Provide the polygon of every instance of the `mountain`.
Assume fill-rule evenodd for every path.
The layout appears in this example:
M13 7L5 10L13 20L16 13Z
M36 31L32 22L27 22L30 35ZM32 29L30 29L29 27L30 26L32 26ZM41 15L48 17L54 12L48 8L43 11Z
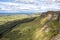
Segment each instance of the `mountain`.
M8 32L7 32L2 36L1 40L60 40L60 21L59 23L60 19L60 12L56 11L55 12L53 11L49 11L47 12L41 14L41 15L37 17L33 20L29 19L31 21L26 22L26 19L24 22L17 25ZM33 19L32 16L31 18Z
M18 15L23 14L35 14L33 13L0 13L0 15L13 15L20 14Z

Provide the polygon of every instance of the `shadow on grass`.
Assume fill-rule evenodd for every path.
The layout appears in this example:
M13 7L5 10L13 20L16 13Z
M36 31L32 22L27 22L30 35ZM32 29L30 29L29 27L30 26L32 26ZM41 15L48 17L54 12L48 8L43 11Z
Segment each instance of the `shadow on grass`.
M5 36L5 39L3 38L1 39L6 40L6 39L11 40L18 40L21 35L22 34L18 32L21 32L18 30L16 31L10 32L6 34L8 36Z
M23 32L19 30L15 30L11 32L9 32L2 38L0 39L3 40L32 40L32 39L31 36L32 38L30 31L27 31L27 30ZM29 33L28 34L28 32L29 32Z
M6 24L0 25L0 38L2 38L2 35L9 32L11 29L12 31L12 28L19 24L25 23L33 21L36 17L34 18L28 18L21 20L17 20L5 23Z

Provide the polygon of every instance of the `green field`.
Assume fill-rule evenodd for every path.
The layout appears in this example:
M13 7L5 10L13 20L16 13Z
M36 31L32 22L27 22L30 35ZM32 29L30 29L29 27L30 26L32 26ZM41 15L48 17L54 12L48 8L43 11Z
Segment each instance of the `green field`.
M3 30L3 31L7 29L4 28L11 27L12 25L15 25L12 29L10 28L7 31L3 33L3 35L2 35L0 40L51 40L52 37L58 34L60 34L58 32L54 31L60 29L60 25L57 20L48 20L48 17L46 16L46 17L41 18L40 16L35 16L33 17L33 16L29 16L27 15L27 16L23 16L21 15L21 16L18 15L18 16L16 16L14 15L14 16L9 16L9 17L1 17L1 20L0 21L6 21L7 23L6 25L5 22L1 22L1 23L4 23L4 24L1 24L1 25L4 25L3 27L0 28L0 33ZM21 20L23 20L23 22L19 23L18 22L20 22ZM14 24L18 23L17 25ZM9 24L8 24L8 21L9 21ZM23 19L26 19L26 20ZM34 18L36 18L34 19ZM28 20L26 21L26 20ZM5 25L4 25L5 24ZM10 26L9 26L10 25Z
M29 18L31 16L25 15L21 14L23 15L16 15L4 16L0 17L0 25L5 23L9 21L20 20L24 19L25 18Z

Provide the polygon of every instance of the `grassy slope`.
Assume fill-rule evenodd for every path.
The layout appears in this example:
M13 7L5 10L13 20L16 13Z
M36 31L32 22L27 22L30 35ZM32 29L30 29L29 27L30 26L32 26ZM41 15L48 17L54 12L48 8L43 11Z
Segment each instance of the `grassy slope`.
M29 18L31 16L25 15L12 15L8 16L4 16L0 17L0 25L5 24L7 22L17 20L21 20L25 18Z
M55 28L60 29L60 26L59 28L60 24L56 21L50 21L49 25L50 24L48 27L48 29L51 28L49 32L45 32L45 29L44 31L40 31L44 24L48 21L47 17L40 19L42 18L38 17L33 21L29 22L17 25L14 29L13 27L13 30L12 30L5 35L3 37L1 40L51 40L49 39L57 33L53 30L52 31L53 27L55 30ZM58 27L57 28L57 26L58 26Z
M47 18L42 18L41 20L40 17L37 17L35 20L27 23L20 24L16 26L16 28L14 28L12 31L6 34L3 38L5 38L4 40L7 38L8 38L8 40L11 39L11 40L33 40L33 34L34 34L35 30L40 29L42 25L43 26L43 25L47 21ZM44 22L44 23L43 22Z
M7 25L8 27L10 26L12 26L12 23L16 21L23 20L23 19L30 18L30 16L27 15L23 15L23 14L22 15L10 15L10 16L2 16L2 17L0 17L0 32L6 28L7 28ZM13 25L16 24L14 23ZM10 25L11 24L11 25ZM8 26L9 25L9 26Z

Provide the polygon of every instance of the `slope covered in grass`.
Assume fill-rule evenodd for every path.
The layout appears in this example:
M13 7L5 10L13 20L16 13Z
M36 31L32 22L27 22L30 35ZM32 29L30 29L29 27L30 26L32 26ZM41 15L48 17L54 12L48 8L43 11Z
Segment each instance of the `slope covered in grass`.
M27 22L20 24L16 25L13 29L12 27L12 30L5 34L3 36L1 39L2 40L54 40L56 35L60 34L59 33L59 32L55 30L60 29L60 25L57 20L53 20L53 21L48 19L50 18L47 16L42 18L41 17L37 17L35 20L28 22ZM54 38L53 39L53 37L54 37Z
M13 27L13 31L12 29L10 32L5 35L4 35L2 39L4 40L8 40L6 39L11 40L33 40L34 36L33 34L35 33L35 30L41 29L42 26L46 23L47 19L47 17L43 18L37 17L36 19L30 22L25 23L17 25L14 29Z
M0 25L5 24L7 22L16 20L20 20L31 17L32 16L24 15L26 14L23 14L19 15L9 15L11 16L5 15L7 16L2 15L0 18Z

